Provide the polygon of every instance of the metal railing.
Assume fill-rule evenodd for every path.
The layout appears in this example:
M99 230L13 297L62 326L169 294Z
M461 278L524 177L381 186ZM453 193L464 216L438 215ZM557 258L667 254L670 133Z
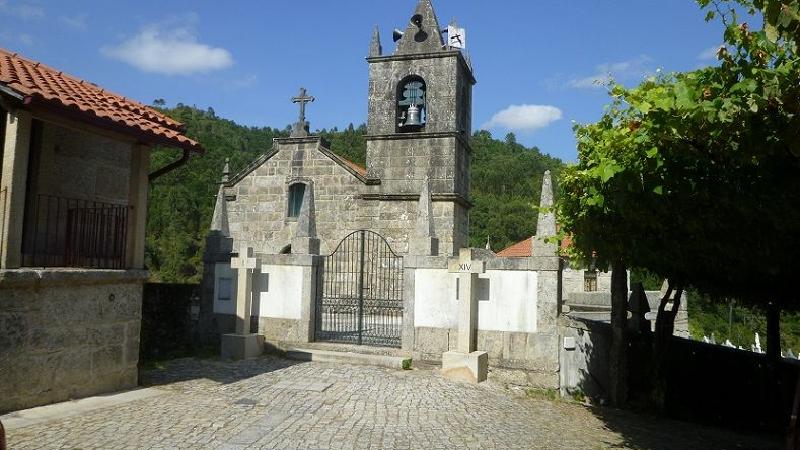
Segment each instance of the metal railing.
M128 225L130 206L45 195L38 195L26 216L26 222L23 231L22 254L22 265L26 267L72 267L106 269L126 269Z

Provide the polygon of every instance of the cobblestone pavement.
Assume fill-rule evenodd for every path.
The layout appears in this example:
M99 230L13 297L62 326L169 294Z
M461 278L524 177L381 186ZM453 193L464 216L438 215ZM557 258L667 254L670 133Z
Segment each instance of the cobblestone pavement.
M165 390L165 394L9 432L9 449L58 448L101 449L162 449L185 448L248 449L259 448L361 448L394 449L415 448L564 449L643 448L709 449L780 448L780 441L605 409L593 410L573 403L526 397L521 392L489 382L476 386L446 381L432 370L405 371L316 363L298 363L270 357L236 363L189 359L177 360L144 376L146 382Z

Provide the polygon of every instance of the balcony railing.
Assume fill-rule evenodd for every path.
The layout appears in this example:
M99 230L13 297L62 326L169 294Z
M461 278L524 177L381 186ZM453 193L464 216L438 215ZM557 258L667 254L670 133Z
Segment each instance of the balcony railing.
M22 265L26 267L71 267L105 269L126 269L128 223L130 206L44 195L38 195L26 216L22 247Z

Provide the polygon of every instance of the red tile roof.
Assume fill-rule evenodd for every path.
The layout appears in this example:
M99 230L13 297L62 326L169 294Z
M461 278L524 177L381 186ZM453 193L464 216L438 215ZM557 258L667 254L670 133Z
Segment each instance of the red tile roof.
M528 257L532 256L532 244L533 236L522 241L516 243L504 249L497 253L497 256L504 257Z
M145 105L110 92L98 86L0 48L0 84L22 96L26 104L49 106L65 112L74 114L78 120L88 121L101 127L105 126L121 133L132 134L144 143L169 146L200 152L204 151L202 146L184 135L185 129L184 125Z
M504 257L529 257L533 256L533 247L532 245L534 236L511 245L497 253L497 256ZM562 252L568 248L571 244L572 240L571 236L565 236L561 243L560 248Z
M345 164L351 168L363 177L366 177L367 173L367 169L366 168L361 166L356 163L345 158L341 158Z

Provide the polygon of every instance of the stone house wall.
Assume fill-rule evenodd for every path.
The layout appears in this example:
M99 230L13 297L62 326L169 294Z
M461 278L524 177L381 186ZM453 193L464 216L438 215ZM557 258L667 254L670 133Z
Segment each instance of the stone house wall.
M41 126L40 137L33 149L38 153L32 157L38 166L31 172L36 181L32 184L34 195L49 195L118 204L128 204L132 161L133 145L128 143L62 126L49 122L39 122Z
M583 268L579 268L565 267L562 272L562 295L565 301L570 299L570 294L575 293L581 293L586 292L585 287L585 275L587 270ZM597 271L597 288L596 292L610 292L611 284L611 272Z
M142 286L148 274L143 270L149 148L130 137L66 119L47 112L18 110L13 134L5 133L4 167L16 169L9 178L3 173L3 184L27 193L11 206L11 218L19 217L15 237L3 236L1 243L15 252L2 254L3 267L0 271L0 380L0 411L9 411L135 387L137 383L142 295ZM25 266L66 265L65 242L69 211L94 206L80 201L111 203L127 206L127 228L112 231L126 249L125 259L120 264L137 270L93 270L70 268L30 268ZM69 203L54 200L37 202L40 195L69 199ZM31 166L12 164L12 157L31 162Z
M0 272L0 378L0 413L136 387L142 300L142 285L148 275L145 271L93 271L74 269L52 269L46 270L21 269Z

